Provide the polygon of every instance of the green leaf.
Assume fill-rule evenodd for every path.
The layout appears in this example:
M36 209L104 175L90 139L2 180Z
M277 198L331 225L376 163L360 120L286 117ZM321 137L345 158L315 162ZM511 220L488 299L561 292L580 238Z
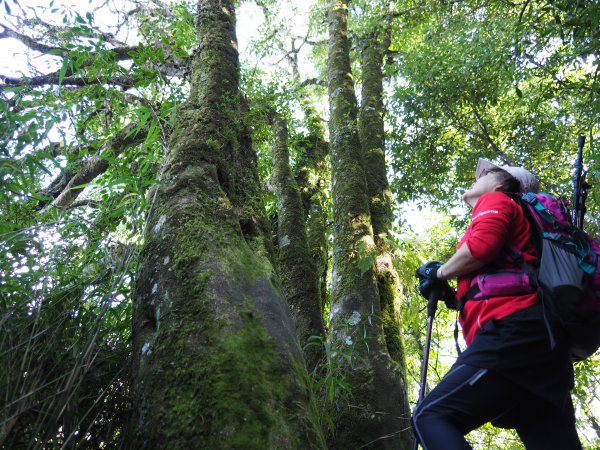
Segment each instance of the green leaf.
M523 94L521 90L518 86L515 86L515 91L518 98L522 98L523 96Z
M31 192L30 195L33 198L42 201L51 201L53 197L41 195L35 192Z
M62 86L62 80L63 82L67 70L70 64L70 59L66 57L63 61L59 74L58 84Z
M9 222L3 221L5 220L0 219L0 240L5 240L6 238L5 234L15 230L15 225Z

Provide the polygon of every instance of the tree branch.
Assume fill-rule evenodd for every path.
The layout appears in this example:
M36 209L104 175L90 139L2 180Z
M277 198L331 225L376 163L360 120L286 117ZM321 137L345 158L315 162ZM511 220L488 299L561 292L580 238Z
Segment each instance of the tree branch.
M0 39L13 38L18 40L26 46L26 47L44 54L53 54L57 56L67 56L69 51L65 48L61 47L47 45L39 42L30 37L17 32L8 27L4 24L0 24L1 31L0 34Z
M51 207L55 207L59 209L65 209L72 205L72 204L83 191L81 186L90 182L108 169L109 163L106 159L102 157L102 153L110 150L113 157L120 155L125 149L141 143L145 140L148 130L147 125L139 129L139 123L132 123L121 130L110 140L105 143L92 158L86 161L84 165L67 181L62 190L48 206L44 207L44 211Z
M327 82L321 79L315 78L310 78L312 79L307 79L301 82L300 87L305 87L313 85L322 86L326 87L327 86Z
M168 4L160 0L150 0L153 4L160 8L165 15L171 18L175 18L175 16L170 7Z
M58 35L72 32L72 28L68 26L61 26L50 24L39 17L37 13L35 18L29 18L21 19L21 23L29 27L43 26L50 35ZM94 31L96 32L84 33L78 33L77 36L88 38L93 38L105 41L116 47L125 46L123 42L117 39L113 33Z
M45 75L30 77L23 77L19 78L0 75L0 80L7 86L13 87L18 86L33 86L56 85L77 86L79 87L91 85L106 84L118 86L124 89L128 89L134 86L134 82L133 77L129 76L114 77L104 80L96 78L89 79L78 76L66 76L59 82L60 78L59 71Z
M502 160L506 164L510 164L511 160L498 146L491 138L487 132L487 127L483 124L477 121L480 128L483 128L483 133L472 129L463 124L458 116L454 112L445 102L441 102L453 120L455 126L460 129L489 143L492 147L498 154ZM475 117L480 119L475 107L473 105L473 109Z
M505 163L506 164L510 164L510 159L499 147L491 137L489 132L487 126L478 111L474 99L472 105L474 115L477 123L481 129L484 137Z
M1 23L0 26L3 30L0 34L0 39L9 38L14 38L18 40L30 49L45 54L53 55L61 57L67 57L70 51L63 47L46 45L30 37L13 30ZM141 49L141 46L132 46L122 45L117 47L108 49L100 50L100 52L113 52L116 56L116 61L132 60L130 53ZM82 35L82 37L99 37L96 35L88 34L86 35ZM89 63L83 65L89 65L94 57L92 56ZM104 34L100 36L104 38Z

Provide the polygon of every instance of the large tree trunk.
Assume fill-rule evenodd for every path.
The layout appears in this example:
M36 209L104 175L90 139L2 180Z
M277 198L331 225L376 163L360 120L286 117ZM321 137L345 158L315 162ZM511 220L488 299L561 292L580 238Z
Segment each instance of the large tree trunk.
M134 373L132 390L134 414L128 444L130 448L183 449L197 448L224 449L236 448L253 449L323 448L321 433L309 401L306 371L287 305L271 282L273 270L260 242L261 218L240 209L243 187L248 182L248 192L256 192L255 177L247 177L254 169L245 170L245 164L252 164L241 124L238 85L239 70L236 46L234 8L229 0L199 0L197 21L200 44L192 66L190 99L177 110L177 128L172 135L160 185L154 195L145 231L143 251L140 257L133 312L133 339Z
M319 281L315 265L308 251L305 224L305 218L301 198L290 168L289 157L287 124L284 118L276 113L273 120L274 142L272 153L272 182L277 199L278 225L277 229L278 239L277 265L279 278L285 298L290 304L300 343L304 345L308 343L311 336L324 336L324 327L319 295ZM305 355L309 371L313 371L321 361L323 357L322 347L311 345L305 348Z
M397 449L409 449L412 441L409 422L410 412L407 389L405 357L402 330L399 277L394 267L388 237L393 221L392 200L387 177L387 168L385 158L385 145L382 65L387 39L380 43L375 35L364 41L361 64L362 76L361 106L359 113L359 135L365 158L365 165L370 203L371 220L377 252L376 275L386 346L391 357L398 365L400 370L403 399L402 405L406 432L401 434Z
M336 437L331 447L340 449L359 448L398 448L399 436L405 426L404 390L400 372L388 353L383 331L378 291L373 267L377 253L374 242L371 224L369 197L357 127L357 107L350 65L347 32L348 0L331 0L329 11L329 51L328 62L330 114L330 143L332 166L332 192L334 227L331 322L331 340L343 373L352 390L350 402L342 407L336 422Z

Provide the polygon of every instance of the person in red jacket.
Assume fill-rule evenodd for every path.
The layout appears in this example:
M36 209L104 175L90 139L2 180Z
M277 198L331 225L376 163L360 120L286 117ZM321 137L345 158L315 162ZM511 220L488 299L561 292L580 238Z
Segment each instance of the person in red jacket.
M480 159L476 171L476 182L463 194L463 199L472 209L472 219L453 256L444 265L434 260L417 269L421 294L428 299L432 289L441 289L441 297L449 307L460 310L459 319L467 347L441 381L417 406L412 418L413 432L424 450L454 450L471 449L464 435L488 422L506 428L514 428L528 450L577 450L582 448L576 431L574 411L570 395L573 379L572 361L566 336L546 312L535 291L529 284L514 255L521 255L528 264L536 265L535 247L532 242L529 224L522 208L508 193L539 191L538 181L531 173L520 167L502 166ZM454 279L458 280L456 296L445 280Z

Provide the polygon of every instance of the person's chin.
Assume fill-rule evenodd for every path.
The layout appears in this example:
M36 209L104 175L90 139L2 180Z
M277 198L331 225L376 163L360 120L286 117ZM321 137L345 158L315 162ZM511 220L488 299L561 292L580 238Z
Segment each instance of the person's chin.
M463 202L472 207L474 207L474 203L475 204L477 199L475 197L469 190L462 195Z

